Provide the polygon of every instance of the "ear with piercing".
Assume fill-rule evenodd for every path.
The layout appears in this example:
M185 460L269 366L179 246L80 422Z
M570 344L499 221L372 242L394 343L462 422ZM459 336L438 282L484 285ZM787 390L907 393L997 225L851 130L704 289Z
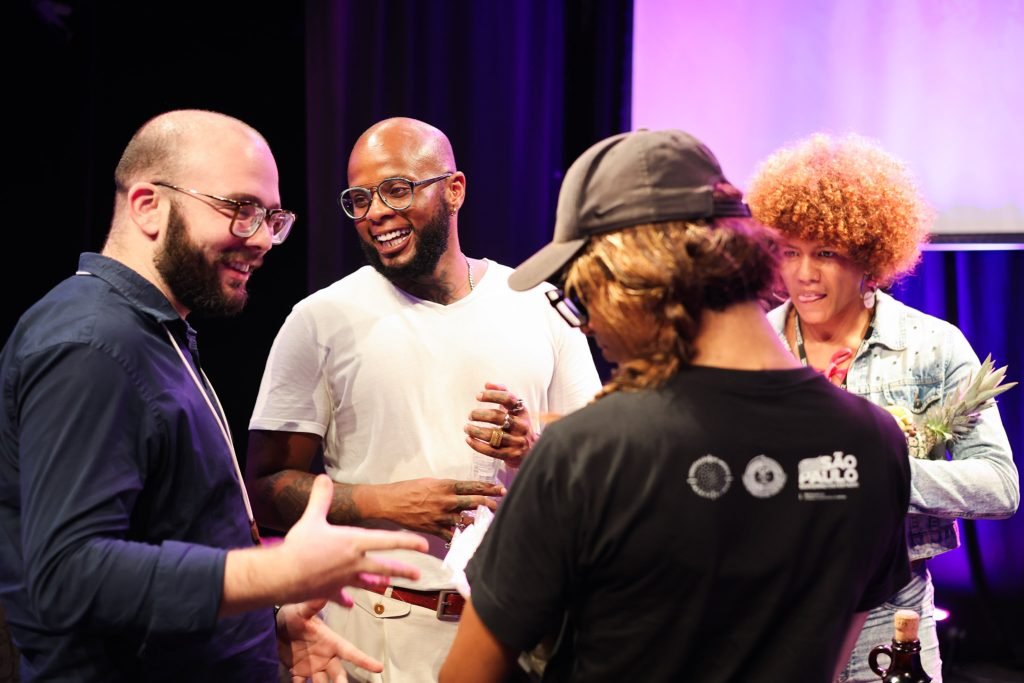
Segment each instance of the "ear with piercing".
M863 280L862 278L861 288L862 300L866 309L871 309L875 306L877 285L872 279L870 273L865 273Z

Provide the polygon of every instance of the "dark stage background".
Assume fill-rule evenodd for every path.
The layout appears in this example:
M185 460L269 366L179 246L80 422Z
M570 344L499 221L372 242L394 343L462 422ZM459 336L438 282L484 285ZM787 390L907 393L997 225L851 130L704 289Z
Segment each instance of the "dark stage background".
M8 223L4 244L2 339L6 339L19 315L52 286L75 271L80 251L100 251L111 216L114 166L130 135L148 118L165 110L191 107L217 110L244 119L268 137L280 167L282 201L300 217L287 243L273 250L252 282L249 308L232 320L197 320L204 363L224 402L240 455L244 457L247 423L270 344L292 305L306 294L353 271L363 263L354 231L334 201L344 182L348 152L357 135L376 120L400 114L421 118L448 132L469 189L459 228L465 252L515 266L550 238L560 176L575 157L596 140L630 128L632 3L626 0L604 2L523 0L512 3L460 1L415 2L147 3L22 1L6 4L5 89L9 175L1 187ZM989 658L1020 666L1024 631L1017 624L1024 602L1024 518L965 525L965 547L936 569L939 601L954 610L942 628L951 662ZM918 275L896 292L906 302L959 324L982 357L990 351L1015 380L1023 377L1024 252L928 253ZM1024 456L1024 389L1008 392L1000 404L1019 464Z

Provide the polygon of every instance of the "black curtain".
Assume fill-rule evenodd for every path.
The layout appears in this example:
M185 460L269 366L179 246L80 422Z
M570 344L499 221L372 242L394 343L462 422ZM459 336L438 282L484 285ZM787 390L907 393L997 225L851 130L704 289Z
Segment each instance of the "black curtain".
M305 295L357 269L363 262L354 231L334 200L344 186L348 152L356 137L373 122L394 114L421 118L447 131L469 184L460 232L466 252L515 266L550 239L558 187L565 167L593 141L628 128L632 4L624 0L602 2L529 0L516 3L314 0L303 3L194 2L117 4L91 1L21 0L4 6L5 24L17 39L4 42L10 178L0 186L8 222L3 244L1 339L5 340L22 312L76 268L79 252L101 250L113 207L113 169L131 134L147 119L169 109L194 107L222 111L252 124L268 138L280 168L282 202L300 217L287 243L273 249L251 283L250 306L234 319L196 319L204 364L223 401L240 456L244 459L248 420L271 341L293 304Z
M467 199L459 216L460 239L464 251L474 257L486 257L515 267L551 239L558 190L564 170L587 147L608 135L629 130L632 39L632 1L622 0L600 2L531 0L496 3L455 0L447 2L314 2L307 13L307 89L309 234L308 284L311 291L327 285L364 264L354 228L337 207L336 196L346 185L347 156L357 137L373 123L391 116L419 118L442 129L451 139L459 169L467 174ZM603 377L610 371L598 352L594 355Z
M557 194L564 168L586 147L607 135L628 129L632 3L528 0L513 3L459 2L317 2L307 14L309 232L309 287L316 290L364 264L354 229L335 203L339 191L346 186L347 155L358 135L375 122L391 116L411 116L437 126L451 138L459 168L467 174L467 200L460 214L460 238L466 253L515 266L550 239Z
M241 118L263 132L274 151L280 169L282 201L305 221L305 152L304 7L297 3L269 3L256 11L249 3L133 3L21 1L8 6L10 33L19 37L7 62L6 113L13 119L6 137L13 153L12 178L2 186L9 220L4 249L3 289L4 303L0 339L6 339L21 313L58 282L75 272L79 252L101 250L113 210L113 170L131 134L150 117L172 108L212 109ZM263 268L252 278L250 304L241 315L228 319L195 319L203 362L223 402L240 455L244 457L248 420L272 338L293 304L306 293L305 247L308 236L301 221L286 244L271 251Z

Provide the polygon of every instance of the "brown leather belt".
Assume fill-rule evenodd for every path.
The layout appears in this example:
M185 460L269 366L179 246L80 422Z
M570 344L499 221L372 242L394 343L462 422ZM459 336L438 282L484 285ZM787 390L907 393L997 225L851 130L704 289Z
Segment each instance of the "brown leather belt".
M374 587L366 589L375 593L434 611L439 620L448 621L458 621L461 615L465 604L465 599L455 590L422 591L391 586L393 587ZM392 591L387 595L388 588Z

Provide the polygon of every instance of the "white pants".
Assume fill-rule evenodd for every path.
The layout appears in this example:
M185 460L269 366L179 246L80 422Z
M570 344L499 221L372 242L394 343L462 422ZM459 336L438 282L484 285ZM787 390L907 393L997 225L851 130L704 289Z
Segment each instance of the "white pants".
M439 620L434 611L358 588L345 588L356 604L349 610L330 602L325 610L325 622L344 638L384 664L384 671L379 675L345 663L350 681L364 683L436 683L441 666L448 654L459 623Z

